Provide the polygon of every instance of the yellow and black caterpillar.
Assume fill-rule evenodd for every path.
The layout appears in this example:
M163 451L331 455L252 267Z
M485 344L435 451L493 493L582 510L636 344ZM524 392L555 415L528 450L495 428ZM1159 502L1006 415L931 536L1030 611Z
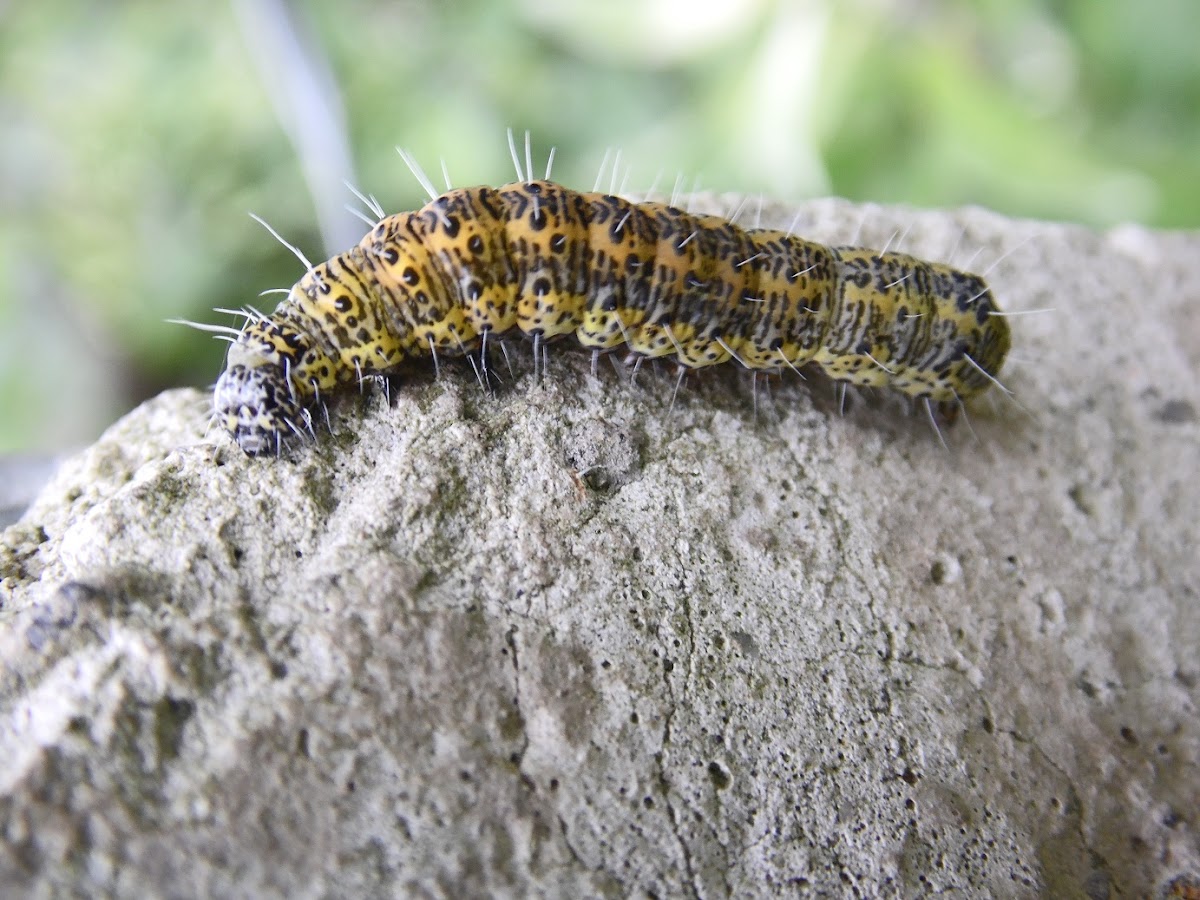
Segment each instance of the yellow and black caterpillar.
M418 357L486 352L488 342L517 331L539 343L570 336L584 347L600 351L618 348L646 357L670 357L688 370L733 361L749 369L770 370L814 364L835 380L896 389L953 414L958 405L992 385L1010 347L1010 330L982 277L900 253L821 245L772 229L744 229L720 217L693 214L656 202L635 203L610 194L577 192L550 181L528 180L504 186L450 190L416 211L383 217L357 246L309 269L270 316L256 316L235 337L214 396L215 415L247 454L274 451L309 418L307 410L323 394Z

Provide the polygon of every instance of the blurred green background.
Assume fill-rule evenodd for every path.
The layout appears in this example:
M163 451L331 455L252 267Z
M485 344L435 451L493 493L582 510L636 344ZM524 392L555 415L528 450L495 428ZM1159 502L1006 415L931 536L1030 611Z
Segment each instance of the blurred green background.
M685 0L342 0L232 0L228 3L148 0L0 0L0 450L64 448L90 440L133 404L170 385L209 385L220 372L224 345L164 318L232 323L212 307L275 303L258 292L288 285L302 273L297 262L245 214L255 210L315 259L346 248L366 229L345 211L347 178L394 211L420 205L422 194L393 149L410 148L440 186L441 158L458 185L512 180L504 129L532 130L537 161L556 145L555 177L572 187L591 188L606 148L620 148L630 190L646 189L661 170L666 190L680 172L712 189L757 192L792 202L827 194L929 207L979 203L1010 214L1104 225L1131 220L1164 227L1196 227L1200 217L1200 5L1192 0L1097 3L1092 0L736 0L706 4Z

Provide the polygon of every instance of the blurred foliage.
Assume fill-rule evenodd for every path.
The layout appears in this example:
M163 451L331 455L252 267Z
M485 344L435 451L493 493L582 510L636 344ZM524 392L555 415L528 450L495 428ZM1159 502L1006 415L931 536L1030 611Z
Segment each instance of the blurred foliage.
M409 147L440 185L439 158L459 184L512 180L505 128L532 131L537 164L556 145L555 177L567 184L590 189L606 147L622 148L620 185L669 188L681 171L707 188L759 192L794 202L819 194L929 206L979 203L1007 213L1103 225L1129 220L1170 227L1195 227L1200 219L1200 53L1200 4L1187 0L1103 4L1081 0L740 0L708 5L682 0L352 0L331 4L308 0L234 0L230 3L54 0L37 3L0 2L0 310L0 449L61 446L88 440L125 408L168 385L210 383L220 371L223 345L163 320L171 316L218 322L211 308L256 302L258 292L294 282L299 265L244 214L254 209L312 257L328 255L320 235L349 233L322 202L316 181L350 179L394 210L420 205L423 193L392 150ZM306 128L348 149L343 172L302 167L296 131ZM304 107L303 73L327 70L335 90L330 107ZM301 42L287 54L269 53L270 26L288 9ZM289 92L296 120L286 123Z

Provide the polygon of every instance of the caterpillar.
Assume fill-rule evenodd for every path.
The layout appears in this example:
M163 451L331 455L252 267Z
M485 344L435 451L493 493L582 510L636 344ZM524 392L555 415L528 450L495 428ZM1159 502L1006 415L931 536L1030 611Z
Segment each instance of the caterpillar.
M824 245L770 228L745 229L718 216L697 215L660 202L636 202L601 192L581 192L531 177L508 185L447 190L416 211L383 216L356 246L308 269L270 316L255 313L232 338L226 366L214 390L214 416L246 454L279 453L286 438L311 428L310 408L337 387L389 372L410 359L480 353L485 368L489 342L517 332L541 344L568 338L596 353L621 348L640 357L670 357L686 371L733 361L747 369L775 371L812 364L837 381L899 390L951 419L960 405L994 385L1010 346L1010 331L983 277L895 251Z

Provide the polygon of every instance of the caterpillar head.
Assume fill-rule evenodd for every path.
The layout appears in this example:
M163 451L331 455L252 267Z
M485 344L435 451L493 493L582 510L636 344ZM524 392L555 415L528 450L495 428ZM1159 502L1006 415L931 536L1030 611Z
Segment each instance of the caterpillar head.
M252 456L267 452L278 453L286 439L299 430L302 411L283 367L273 363L257 365L231 364L217 382L214 393L214 414L243 451Z

